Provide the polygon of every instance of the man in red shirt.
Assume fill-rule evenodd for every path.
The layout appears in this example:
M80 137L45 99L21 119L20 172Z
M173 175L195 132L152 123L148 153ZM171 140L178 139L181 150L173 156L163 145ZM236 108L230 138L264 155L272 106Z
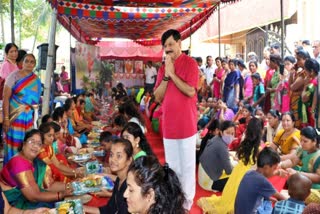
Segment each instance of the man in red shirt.
M184 207L190 211L195 193L195 166L197 119L197 112L196 105L197 97L198 69L196 61L190 57L181 52L181 36L179 32L171 29L165 32L162 36L161 41L166 55L164 64L159 70L154 94L157 101L161 103L163 112L162 116L163 124L163 137L166 161L173 170L177 173L187 200Z

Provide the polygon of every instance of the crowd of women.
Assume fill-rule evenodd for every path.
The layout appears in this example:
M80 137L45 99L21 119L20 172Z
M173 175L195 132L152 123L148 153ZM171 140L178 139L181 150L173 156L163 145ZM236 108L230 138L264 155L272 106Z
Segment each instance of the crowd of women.
M286 56L283 60L278 53L272 53L266 48L264 55L264 66L260 65L256 56L253 52L248 63L249 71L243 61L234 59L228 60L217 57L216 64L219 75L213 74L210 91L199 91L199 119L198 124L199 132L198 171L198 182L203 189L222 192L221 197L214 194L210 197L205 197L198 200L198 204L205 213L234 213L235 200L240 182L247 171L255 166L257 156L260 150L265 147L270 147L277 151L281 159L277 173L284 177L289 177L297 173L304 175L312 182L312 195L309 199L319 194L320 175L319 170L320 159L319 146L320 141L316 127L315 112L317 108L317 91L319 67L319 63L313 58L301 47L296 47L295 56Z

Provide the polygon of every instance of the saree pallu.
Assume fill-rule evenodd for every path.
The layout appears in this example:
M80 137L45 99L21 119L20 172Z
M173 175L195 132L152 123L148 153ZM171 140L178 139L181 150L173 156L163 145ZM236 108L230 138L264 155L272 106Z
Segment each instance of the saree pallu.
M33 106L39 104L41 93L41 83L38 77L33 73L32 73L27 76L21 79L16 82L12 89L12 95L9 101L9 108L10 116L9 114L10 122L10 126L8 131L5 136L4 157L4 164L6 164L14 155L18 153L18 149L21 145L24 139L25 133L33 128L33 112L34 114Z
M21 209L33 209L41 207L44 207L53 208L54 204L55 203L41 202L31 202L26 199L19 187L15 187L9 190L3 191L10 205ZM43 188L43 184L46 180L47 166L44 162L39 159L36 158L33 162L34 170L33 176L41 192L46 192ZM19 167L24 167L21 163L21 166L19 163ZM26 176L25 179L29 179Z
M52 172L52 177L54 181L65 182L65 183L70 181L70 179L61 173L59 169L53 164L51 159L52 159L55 154L54 153L54 148L50 145L45 145L41 150L38 156L38 158L47 164L50 168ZM61 156L59 156L60 159L56 156L57 160L63 164L68 166L64 159L60 160L61 159Z
M312 108L313 97L317 87L317 79L315 78L316 79L312 79L306 88L306 93L305 93L309 98L307 102L303 102L301 97L299 98L298 107L299 118L301 119L302 127L310 126L314 127L315 125L315 121L312 114L314 114L312 111L311 106Z

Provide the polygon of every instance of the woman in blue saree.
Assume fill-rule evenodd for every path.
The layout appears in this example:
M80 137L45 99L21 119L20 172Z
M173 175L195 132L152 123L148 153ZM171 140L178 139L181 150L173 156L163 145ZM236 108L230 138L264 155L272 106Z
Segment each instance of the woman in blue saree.
M23 141L25 133L33 128L34 121L33 118L34 111L37 110L40 101L41 89L41 83L39 78L33 72L36 62L35 58L33 54L26 54L23 60L22 69L11 73L7 78L5 84L3 102L3 112L4 118L3 125L5 146L4 147L4 164L6 164L14 155L18 153L18 149Z
M20 152L11 159L3 168L0 174L0 180L2 189L10 205L22 209L32 209L40 207L47 207L52 208L54 204L53 202L61 200L66 196L66 192L71 193L70 188L66 190L67 186L62 182L54 182L51 176L51 171L49 166L47 165L37 157L39 154L43 144L43 137L39 130L33 129L25 134L25 138L20 148Z
M229 63L230 72L227 75L224 81L223 100L227 105L227 107L235 111L237 110L237 104L239 100L239 94L240 90L239 85L240 74L239 71L236 70L236 60L230 60Z

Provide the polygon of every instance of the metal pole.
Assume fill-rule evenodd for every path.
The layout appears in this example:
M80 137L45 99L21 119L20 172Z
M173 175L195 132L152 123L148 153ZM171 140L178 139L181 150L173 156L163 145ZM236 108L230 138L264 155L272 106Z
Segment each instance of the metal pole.
M15 36L14 21L14 0L10 0L10 14L11 22L10 20L11 24L11 42L15 43Z
M218 9L218 35L219 49L219 57L221 57L221 35L220 20L220 4L219 2Z
M42 115L48 114L49 112L50 95L51 91L51 77L53 73L53 69L54 67L53 63L53 59L55 52L55 37L56 29L57 17L57 13L56 9L53 9L51 18L51 22L50 33L48 43L49 43L48 50L47 58L46 73L44 89L44 96L42 110Z
M280 0L281 17L281 56L283 60L284 56L284 32L285 28L284 24L283 9L283 0Z

